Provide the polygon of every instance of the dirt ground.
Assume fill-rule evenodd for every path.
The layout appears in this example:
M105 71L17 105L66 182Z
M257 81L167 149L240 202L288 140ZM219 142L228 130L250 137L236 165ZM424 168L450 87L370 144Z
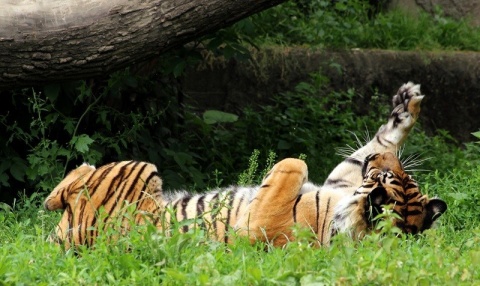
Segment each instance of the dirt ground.
M438 128L447 130L456 138L462 142L475 140L471 133L480 130L480 53L468 52L431 52L368 50L334 51L314 50L307 48L288 48L286 49L272 49L255 53L250 61L225 61L221 59L214 59L188 72L184 80L184 89L192 104L207 109L211 108L233 112L237 112L246 105L267 103L272 94L292 89L298 82L307 81L310 73L320 71L331 80L328 88L339 91L354 88L361 94L367 95L355 102L364 110L368 107L370 96L376 89L382 94L393 94L401 84L410 81L422 84L422 92L427 96L422 104L421 123L427 131L433 131ZM385 98L386 103L391 99Z

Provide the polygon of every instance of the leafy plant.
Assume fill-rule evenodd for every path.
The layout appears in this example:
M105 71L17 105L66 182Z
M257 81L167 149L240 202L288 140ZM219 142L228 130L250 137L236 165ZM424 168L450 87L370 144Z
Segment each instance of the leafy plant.
M472 135L476 137L478 139L480 139L480 131L476 131L478 132L473 132Z

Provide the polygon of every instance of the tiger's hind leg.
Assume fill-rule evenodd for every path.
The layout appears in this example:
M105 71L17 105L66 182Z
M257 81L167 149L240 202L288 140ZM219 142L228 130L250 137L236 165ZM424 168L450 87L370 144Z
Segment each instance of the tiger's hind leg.
M288 158L277 163L264 178L259 190L255 197L253 198L243 216L236 225L239 235L244 236L248 236L252 243L257 240L264 241L273 241L274 245L282 245L291 239L291 228L294 223L293 209L303 184L307 181L308 173L307 166L304 161L298 159Z

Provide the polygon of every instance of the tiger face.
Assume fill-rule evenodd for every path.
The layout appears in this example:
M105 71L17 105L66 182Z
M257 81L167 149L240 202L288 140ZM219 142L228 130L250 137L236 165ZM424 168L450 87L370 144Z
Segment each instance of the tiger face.
M392 152L380 153L372 154L366 157L362 171L364 178L361 187L356 190L352 198L339 203L336 212L334 223L336 226L336 231L354 232L356 236L364 236L358 232L362 230L371 230L373 227L373 219L379 214L383 212L383 206L388 205L399 218L394 220L394 225L398 227L402 232L410 234L417 234L431 227L434 221L438 218L446 211L447 207L446 203L439 199L429 199L427 195L422 195L416 182L413 178L406 173L399 159ZM362 220L350 220L352 212L362 217Z

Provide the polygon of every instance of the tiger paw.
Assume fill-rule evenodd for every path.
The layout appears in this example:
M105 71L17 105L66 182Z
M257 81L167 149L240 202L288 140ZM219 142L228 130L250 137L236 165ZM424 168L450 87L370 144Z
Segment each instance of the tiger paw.
M391 116L396 117L396 123L407 123L405 127L411 127L415 122L420 112L420 103L424 97L421 93L419 84L415 84L411 82L408 82L400 87L396 94L394 95L392 100L393 106L393 110ZM402 122L404 121L410 117L414 119L407 122Z
M416 85L411 82L408 82L400 87L396 94L394 95L392 100L393 104L393 109L386 125L382 125L375 136L375 141L373 149L367 154L389 152L395 153L406 138L415 123L416 122L420 112L420 104L424 97L420 91L420 85Z

